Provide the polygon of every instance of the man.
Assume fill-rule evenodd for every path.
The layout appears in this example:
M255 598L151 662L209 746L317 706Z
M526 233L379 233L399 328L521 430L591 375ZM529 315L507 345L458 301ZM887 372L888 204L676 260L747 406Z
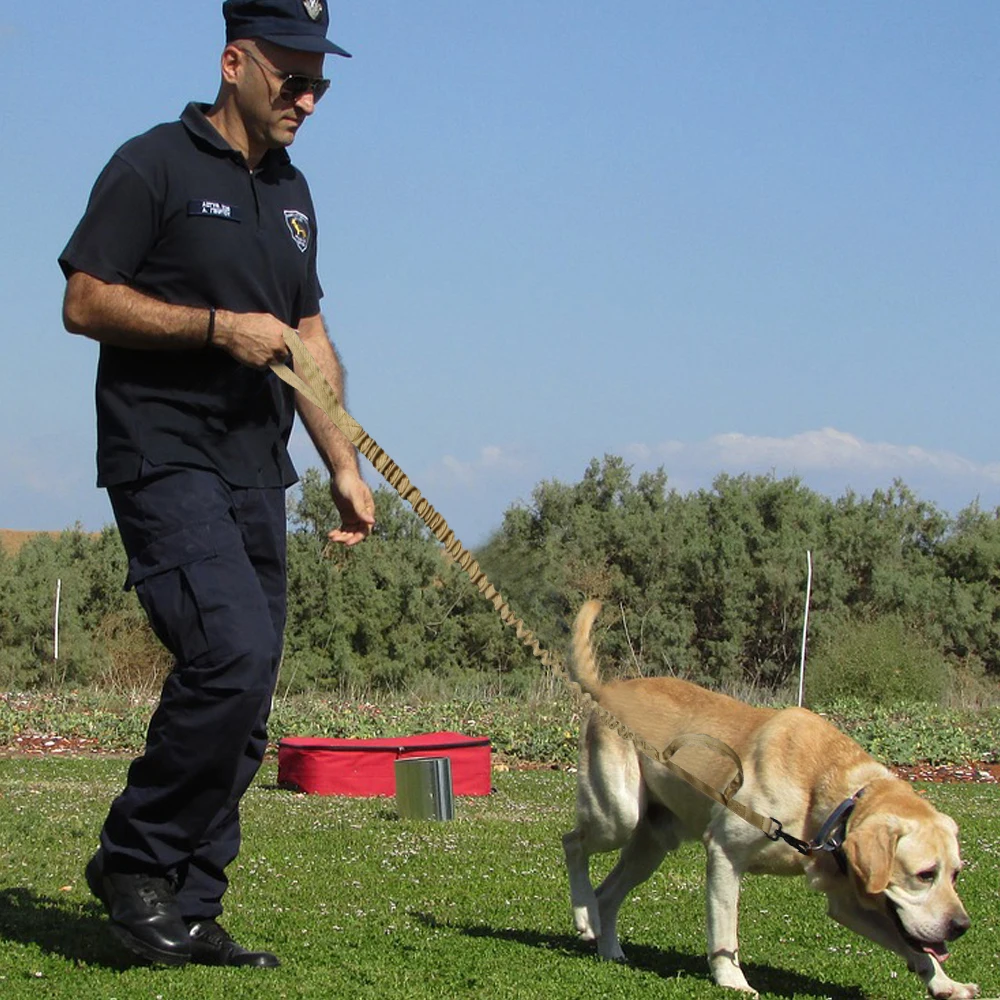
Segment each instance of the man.
M107 908L113 932L131 951L155 963L278 966L274 954L242 948L219 923L228 867L240 848L239 802L261 763L285 620L285 489L297 479L286 450L296 405L331 474L331 489L342 523L329 537L348 546L365 539L374 524L372 495L361 477L354 449L321 411L280 382L267 365L287 359L283 331L294 327L342 398L342 372L319 311L315 216L307 184L285 151L330 84L321 76L325 54L350 55L326 39L328 16L323 0L228 0L222 5L227 28L218 96L212 106L189 104L178 122L158 126L120 148L97 180L87 210L59 261L67 277L64 311L65 328L101 343L97 381L98 484L107 488L129 561L128 576L157 634L177 658L148 731L144 754L131 764L125 789L112 804L86 875L90 890Z

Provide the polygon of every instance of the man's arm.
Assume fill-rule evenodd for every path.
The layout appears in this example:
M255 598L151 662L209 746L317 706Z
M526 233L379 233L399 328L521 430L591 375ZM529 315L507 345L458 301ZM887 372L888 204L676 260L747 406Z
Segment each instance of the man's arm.
M107 283L82 271L75 271L68 279L63 306L64 325L69 332L83 335L104 344L142 350L169 350L196 349L207 345L210 313L206 308L180 306L162 302L126 285ZM283 335L287 327L276 318L266 313L239 313L217 310L212 343L231 354L237 361L258 368L266 368L270 363L284 360L288 354Z
M361 541L369 535L375 522L373 498L367 485L361 477L356 449L319 407L297 394L296 401L299 413L313 442L331 474L331 492L342 521L341 527L329 532L330 539L349 546ZM298 334L316 362L344 406L344 374L338 355L329 338L322 316L318 314L300 320Z

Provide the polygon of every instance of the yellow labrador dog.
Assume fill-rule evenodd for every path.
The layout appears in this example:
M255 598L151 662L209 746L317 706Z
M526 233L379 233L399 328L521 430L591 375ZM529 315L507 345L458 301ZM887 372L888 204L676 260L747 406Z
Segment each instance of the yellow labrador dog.
M941 968L951 942L967 930L971 922L953 886L961 865L956 824L825 720L805 709L758 709L684 681L662 678L601 683L590 644L590 631L601 605L593 600L582 607L575 623L570 673L602 707L656 747L664 748L679 735L704 733L728 743L742 759L745 782L735 798L757 812L780 821L786 831L807 842L822 832L828 848L805 856L784 842L775 840L672 774L591 715L581 735L576 828L563 838L576 929L584 939L596 939L599 953L605 959L624 960L616 931L617 911L628 893L652 875L667 854L685 840L701 840L707 853L707 944L711 974L718 985L754 993L740 966L737 927L741 876L747 872L806 876L809 886L827 895L829 917L902 956L933 997L965 1000L979 995L978 985L954 982ZM672 760L720 790L732 775L732 763L704 747L683 747ZM595 892L589 878L589 856L620 848L619 862Z

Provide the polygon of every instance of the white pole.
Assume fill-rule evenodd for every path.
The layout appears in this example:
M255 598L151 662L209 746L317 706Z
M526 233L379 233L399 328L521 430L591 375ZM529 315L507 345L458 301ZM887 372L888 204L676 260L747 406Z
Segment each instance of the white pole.
M802 707L804 686L804 673L809 610L811 593L812 565L811 550L807 550L807 560L808 572L802 635L800 657L800 671L798 695L798 706Z
M58 662L59 654L59 619L61 588L61 577L57 581L55 602L54 623L54 659Z

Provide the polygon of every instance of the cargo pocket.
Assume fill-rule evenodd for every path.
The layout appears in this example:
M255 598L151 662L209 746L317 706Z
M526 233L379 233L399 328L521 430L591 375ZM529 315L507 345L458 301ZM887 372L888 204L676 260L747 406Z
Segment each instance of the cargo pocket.
M235 527L231 522L216 521L186 527L156 539L130 560L126 587L133 587L155 633L167 649L182 663L196 661L207 653L209 647L203 611L191 579L197 565L217 559L221 549L236 542Z

